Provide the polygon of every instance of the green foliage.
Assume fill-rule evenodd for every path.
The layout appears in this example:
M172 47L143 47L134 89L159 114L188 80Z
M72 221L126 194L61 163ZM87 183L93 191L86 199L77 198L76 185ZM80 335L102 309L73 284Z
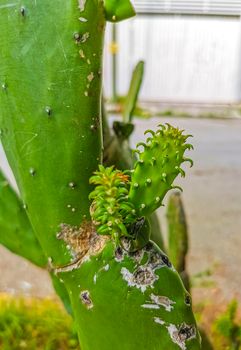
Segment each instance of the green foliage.
M232 300L228 306L226 312L221 315L215 322L213 327L216 334L215 340L215 344L218 348L222 348L220 344L226 343L225 349L230 350L241 350L241 323L239 324L236 320L237 316L238 304L236 300Z
M185 171L181 168L181 164L187 161L192 165L192 161L184 156L186 150L194 147L190 144L186 143L187 138L191 135L183 135L183 131L166 124L167 125L159 125L160 128L155 132L151 130L146 131L146 133L150 133L151 137L147 138L146 143L141 142L136 147L143 147L143 151L135 150L139 158L135 165L132 178L129 196L130 200L134 205L138 216L145 216L154 212L157 208L161 206L164 197L168 191L176 187L177 186L173 186L173 182L178 175L185 176Z
M125 100L123 112L123 118L124 122L129 123L132 121L133 114L135 109L138 97L142 82L144 73L144 63L145 62L142 61L138 62L133 72L128 92Z
M26 211L23 204L3 174L0 168L0 243L14 253L19 255L37 265L38 266L43 267L47 265L47 260L36 238L27 216Z
M18 350L22 349L31 350L79 350L77 334L72 321L71 317L67 315L57 303L49 299L42 300L34 299L11 298L1 294L0 299L0 346L1 350Z
M184 208L182 201L180 192L176 192L171 193L168 202L166 216L167 214L168 234L168 253L171 260L177 270L180 274L186 288L189 290L190 286L188 274L186 270L186 256L188 252L188 231L186 218Z
M135 213L134 206L128 201L129 181L129 176L118 170L114 170L114 166L106 168L100 164L99 169L90 179L90 183L96 186L94 191L89 196L93 201L91 208L91 216L97 228L97 232L104 235L108 234L112 235L113 238L118 239L124 236L128 236L126 225L127 226L135 221Z
M112 22L116 22L135 16L135 11L130 0L105 0L104 3L105 10L106 20Z

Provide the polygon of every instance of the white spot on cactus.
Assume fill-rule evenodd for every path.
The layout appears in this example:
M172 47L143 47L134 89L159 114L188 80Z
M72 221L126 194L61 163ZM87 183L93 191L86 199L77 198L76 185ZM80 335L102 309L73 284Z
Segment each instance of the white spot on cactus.
M80 22L87 22L88 20L87 19L83 17L79 17Z
M87 77L88 81L91 82L92 82L94 78L94 74L92 71Z
M108 271L110 267L110 265L108 264L106 265L102 268L106 271Z
M36 172L34 168L30 168L29 171L30 175L33 176L37 173Z
M160 197L156 197L155 200L157 203L160 202Z
M83 50L79 50L79 54L82 59L86 58L85 57Z
M154 317L154 322L161 325L165 325L165 323L162 319L158 317Z
M144 209L146 206L143 202L140 207L142 209Z
M171 300L167 297L166 296L162 296L151 294L150 297L152 301L153 302L158 305L164 307L166 311L171 312L174 307L172 305L176 304L175 302Z
M87 98L88 96L88 91L85 91L84 94Z
M154 288L153 287L153 286L155 282L159 277L155 274L152 268L148 266L140 266L132 273L127 269L124 266L121 270L121 273L123 277L123 279L127 282L129 286L138 288L139 289L144 293L148 287Z
M71 211L74 212L76 211L76 208L72 208Z
M90 35L89 32L87 32L83 34L81 38L81 43L85 43L88 39Z
M71 189L75 189L76 185L74 182L69 182L69 186Z
M86 0L79 0L79 6L80 12L83 12L85 10Z
M190 340L196 337L196 331L195 327L191 325L186 325L184 322L181 326L177 327L176 325L170 324L166 327L171 338L173 342L174 343L178 345L182 350L186 350L186 341Z
M145 304L141 305L142 308L151 309L159 309L160 308L159 305L155 304Z
M95 283L96 285L97 278L97 274L95 274L93 278L94 285Z

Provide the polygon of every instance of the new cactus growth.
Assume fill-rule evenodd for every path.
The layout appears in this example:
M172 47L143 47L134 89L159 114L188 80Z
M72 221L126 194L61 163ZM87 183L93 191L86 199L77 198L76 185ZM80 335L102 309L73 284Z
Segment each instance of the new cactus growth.
M25 0L24 5L18 0L13 3L6 0L0 7L0 30L6 33L1 40L1 67L0 120L1 140L16 179L25 208L32 230L47 261L50 273L55 275L56 290L66 302L70 300L82 350L136 349L175 350L200 350L199 336L191 308L191 300L168 257L149 239L150 227L146 218L161 204L164 196L179 173L183 173L180 166L185 161L184 153L187 148L191 148L182 132L170 126L161 127L147 142L130 177L124 172L110 168L98 167L102 160L101 82L104 27L106 20L118 20L134 15L129 1L75 0L67 1Z
M99 171L95 171L95 175L90 178L90 183L97 185L95 190L90 194L89 198L94 200L91 207L92 219L97 228L97 233L106 235L110 234L114 238L119 239L123 236L128 237L127 226L135 221L135 210L133 205L128 200L128 196L129 176L117 170L113 170L113 167L105 168L100 164Z
M161 206L164 197L168 191L176 187L172 183L178 175L185 176L185 172L181 167L182 163L189 161L192 166L192 160L184 157L185 150L193 148L191 144L186 143L187 138L191 135L183 135L183 131L168 125L160 125L158 131L147 130L146 133L150 133L151 136L147 138L146 143L141 142L137 145L138 149L141 145L143 151L136 149L135 151L139 158L135 165L133 174L132 175L132 182L129 195L130 201L134 204L139 216L148 215Z

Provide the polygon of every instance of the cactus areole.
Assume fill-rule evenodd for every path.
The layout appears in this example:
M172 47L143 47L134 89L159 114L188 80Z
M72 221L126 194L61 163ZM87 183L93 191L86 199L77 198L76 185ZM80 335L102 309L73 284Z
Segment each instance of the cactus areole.
M2 33L0 47L0 137L17 182L25 210L51 270L67 290L79 335L81 350L137 349L170 350L200 349L200 341L191 306L191 300L168 257L153 243L149 240L150 230L146 216L160 206L165 195L173 186L173 182L179 173L185 175L180 165L187 160L184 156L185 150L192 147L186 143L187 137L179 130L170 126L160 126L156 132L150 131L151 137L142 145L143 149L132 173L128 174L112 168L98 167L102 160L102 127L100 102L102 81L102 60L105 20L117 21L130 17L134 14L130 1L98 0L18 0L14 1L2 0L0 6L0 29Z

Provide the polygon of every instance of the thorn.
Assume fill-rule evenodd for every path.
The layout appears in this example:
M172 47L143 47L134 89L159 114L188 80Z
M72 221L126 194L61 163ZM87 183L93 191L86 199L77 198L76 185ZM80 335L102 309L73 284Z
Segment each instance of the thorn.
M163 167L164 166L166 162L166 158L165 157L162 161L161 166Z
M153 130L149 129L145 131L144 134L145 135L149 133L153 136L155 135L155 132Z
M166 173L162 173L162 180L165 182L167 182L167 174Z
M70 182L69 185L70 188L73 189L77 186L76 185L74 182Z
M20 8L20 12L23 17L25 16L25 8L23 6Z
M159 124L158 127L159 127L163 130L159 130L157 131L162 133L162 131L165 131L166 129L165 125L161 124Z
M191 150L195 149L194 148L192 144L185 144L184 146L184 150L188 149L189 150L193 149Z
M186 135L183 137L185 141L189 138L194 136L190 134L189 134L187 135Z
M183 159L182 163L187 162L191 163L190 164L190 168L193 167L194 162L193 161L192 159L188 158L183 158Z
M175 189L181 190L179 191L183 192L183 190L180 186L176 185L173 185L173 187L172 185L170 189L172 190Z
M49 117L51 115L52 111L50 107L48 105L47 107L46 105L45 110Z
M31 168L29 170L30 175L33 176L37 173L36 172L35 169Z
M136 154L141 154L141 151L136 149L132 150L133 156L136 152Z
M181 177L185 177L185 171L180 167L179 166L179 171L181 175Z
M168 148L168 143L165 143L162 148L163 152L164 151Z
M136 146L137 148L142 146L145 150L148 146L143 142L139 142L139 144L138 142Z
M150 159L150 163L153 167L156 163L156 158L154 157L152 157L151 161Z
M152 143L153 142L153 138L152 137L148 137L146 141L146 143Z
M169 123L165 123L165 125L166 125L168 129L172 129L173 128Z

